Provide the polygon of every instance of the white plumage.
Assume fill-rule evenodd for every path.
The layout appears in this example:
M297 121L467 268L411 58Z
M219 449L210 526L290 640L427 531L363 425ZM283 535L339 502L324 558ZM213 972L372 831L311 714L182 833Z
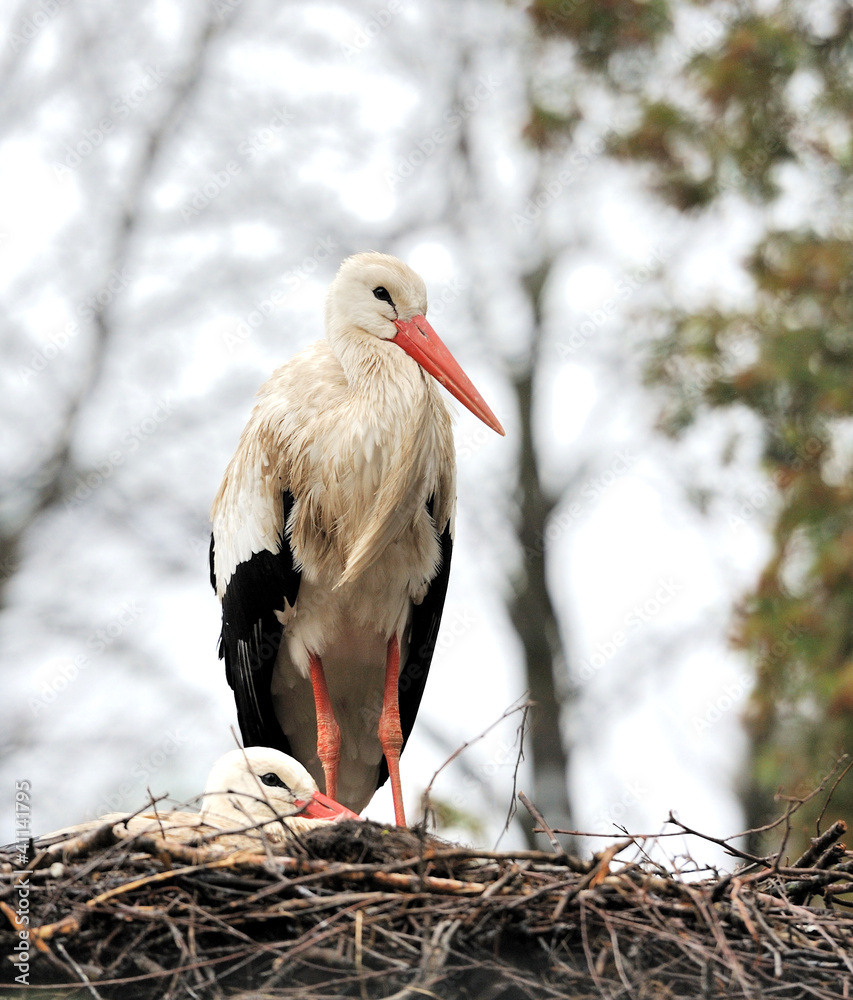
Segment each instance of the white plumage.
M503 430L425 320L426 292L422 279L398 259L369 252L345 260L327 298L326 337L277 370L263 387L213 505L212 581L223 604L223 651L246 743L261 739L294 754L321 784L333 776L332 794L355 810L363 808L382 779L383 755L389 763L397 803L396 757L411 726L384 747L381 735L397 707L389 705L391 657L399 655L397 670L411 673L412 635L424 646L416 612L443 571L445 575L429 617L429 648L415 650L418 674L410 685L417 709L440 617L452 540L455 499L455 463L450 415L433 374L494 429ZM324 682L330 703L325 711Z
M264 747L234 749L218 759L209 773L199 812L154 809L128 817L127 813L111 813L94 820L48 834L39 839L37 847L44 848L98 828L112 822L118 839L130 839L144 835L156 835L182 843L210 843L218 847L259 849L263 839L275 844L285 842L290 836L342 818L357 818L349 811L320 793L309 773L299 762L275 749Z

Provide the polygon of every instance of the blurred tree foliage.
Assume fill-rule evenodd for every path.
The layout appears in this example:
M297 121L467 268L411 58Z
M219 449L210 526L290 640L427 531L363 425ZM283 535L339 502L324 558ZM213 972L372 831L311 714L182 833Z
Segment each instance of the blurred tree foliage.
M755 659L757 679L747 717L751 752L742 788L748 825L756 827L778 813L777 789L794 796L813 789L840 754L853 748L853 34L853 7L841 0L735 4L621 0L538 0L529 9L543 46L563 46L563 69L594 75L613 100L631 101L632 125L610 140L610 154L640 169L657 196L693 218L731 204L763 221L763 234L744 266L755 290L747 310L671 311L662 317L663 334L654 341L648 382L664 391L663 428L675 437L712 409L741 407L757 417L772 506L772 553L755 586L737 608L733 641ZM551 73L548 86L533 85L528 139L543 152L569 141L578 118L576 77ZM835 791L830 813L853 826L853 781L850 774ZM824 798L818 795L798 816L797 837L811 836ZM757 509L746 502L734 519L750 517Z

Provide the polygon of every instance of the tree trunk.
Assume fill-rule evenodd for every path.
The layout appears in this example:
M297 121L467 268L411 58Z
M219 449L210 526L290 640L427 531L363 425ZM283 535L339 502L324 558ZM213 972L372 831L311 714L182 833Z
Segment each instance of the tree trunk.
M545 560L545 532L555 501L545 490L541 481L532 427L533 386L541 338L541 295L551 266L549 261L527 278L524 283L531 302L535 326L529 363L512 378L519 410L520 442L518 482L520 497L520 520L518 534L523 556L523 563L508 610L523 645L529 695L536 705L531 713L530 735L534 769L533 801L551 827L571 828L568 792L568 753L562 738L560 719L565 696L557 679L567 668L558 624L547 586ZM532 842L532 822L525 827Z

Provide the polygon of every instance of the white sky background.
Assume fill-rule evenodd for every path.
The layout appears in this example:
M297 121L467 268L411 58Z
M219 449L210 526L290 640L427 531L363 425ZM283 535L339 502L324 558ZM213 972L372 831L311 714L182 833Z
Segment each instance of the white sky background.
M560 257L548 294L548 329L536 405L538 441L548 483L558 489L589 468L555 515L547 548L550 581L582 689L577 707L565 721L573 742L572 792L580 829L657 831L672 808L686 823L716 835L731 834L741 823L732 786L743 744L737 721L748 689L745 664L725 649L731 601L749 585L766 552L762 521L770 500L755 469L756 446L749 425L718 418L676 446L652 432L658 404L640 384L640 335L631 312L662 302L734 301L751 293L735 263L757 236L755 220L729 206L692 226L650 201L638 182L597 155L595 120L577 140L588 156L529 228L512 220L544 186L519 138L523 120L523 20L500 4L387 4L383 7L245 2L214 44L198 89L159 157L115 293L106 374L84 408L72 448L79 476L66 485L66 499L31 530L0 623L5 698L0 709L0 842L13 839L13 780L31 779L36 833L109 809L138 809L148 789L182 799L198 792L213 759L232 746L233 700L215 651L220 612L207 580L207 511L259 387L274 367L322 334L322 299L341 257L367 247L398 253L422 272L431 295L430 319L509 431L501 441L466 412L458 413L459 517L445 624L416 729L403 758L403 781L413 815L423 787L451 750L496 720L524 691L519 646L502 605L518 560L510 519L516 419L503 371L525 349L528 330L517 275L545 244ZM2 50L17 86L0 121L0 286L6 305L2 350L3 477L27 476L53 439L64 403L86 369L93 333L80 311L109 275L109 236L142 136L161 110L199 30L203 6L145 3L133 14L83 0L47 21L16 51ZM516 721L506 721L440 777L435 795L478 816L482 832L449 831L491 845L510 804ZM478 186L448 225L456 143L464 130L448 116L468 96L464 131L479 171ZM56 167L111 113L116 127L65 172ZM722 469L716 458L734 427L742 434L736 462ZM366 812L374 819L393 818L385 788ZM704 515L687 498L704 488L720 491ZM206 185L215 194L184 220L181 212ZM27 6L0 7L7 30ZM110 110L114 101L134 103L125 118ZM447 137L430 149L428 139L437 126ZM246 334L252 312L264 319ZM39 356L45 370L26 376Z

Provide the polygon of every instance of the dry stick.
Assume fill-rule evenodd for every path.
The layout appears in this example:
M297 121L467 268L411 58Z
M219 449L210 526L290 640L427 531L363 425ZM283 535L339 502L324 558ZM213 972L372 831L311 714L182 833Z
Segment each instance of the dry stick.
M573 883L571 880L566 879L551 883L525 895L520 896L507 904L507 909L515 908L523 904L529 904L532 899L560 889L565 887L567 891L562 898L566 903L572 900L585 889L593 887L601 882L609 873L609 864L617 854L631 844L631 840L612 845L599 855L595 867Z
M114 821L108 821L91 829L85 830L75 837L58 841L50 845L38 853L27 866L27 871L35 871L47 866L58 860L66 862L97 849L109 847L118 842L119 838L114 833L114 827L124 825L151 805L156 808L156 803L167 797L165 795L153 798L133 813L129 813Z
M587 965L591 978L601 994L604 995L604 987L599 974L595 966L589 944L586 913L586 908L582 899L580 907L580 917L582 944Z
M98 980L98 986L123 985L176 975L185 972L221 964L228 961L233 961L237 958L250 958L256 955L257 944L253 942L253 948L237 953L231 953L203 960L199 962L179 967L175 969L164 969L160 971L118 978ZM57 990L68 989L79 989L79 983L64 983L52 984L53 989Z
M569 895L572 898L585 888L591 888L601 883L610 873L609 864L620 852L633 844L631 839L611 845L596 857L596 867L579 880L575 889L570 891Z
M732 881L732 887L731 898L735 905L747 929L757 946L761 945L760 937L740 895L740 891L743 886L742 880L735 877Z
M838 943L831 938L820 924L816 924L817 930L820 935L827 943L829 947L844 964L849 971L853 972L853 963L847 953L839 947Z
M694 904L696 910L702 917L705 924L711 932L716 942L720 953L725 956L740 985L745 997L750 998L751 994L742 966L728 942L724 933L716 917L714 909L708 906L700 894L689 885L685 885L684 890Z
M793 811L789 809L784 813L784 828L781 842L774 858L772 868L774 872L778 872L779 868L787 847L788 841L792 831L791 816L793 815Z
M462 921L458 919L440 921L436 926L430 939L423 939L423 954L416 979L406 987L384 1000L412 1000L416 997L423 996L436 997L429 989L440 977L449 956L452 940Z
M822 792L829 780L842 765L847 758L846 754L838 758L830 771L823 778L816 789L802 798L786 796L777 793L776 798L788 801L789 805L784 814L773 823L748 831L743 835L765 832L785 822L785 832L782 843L774 861L774 871L778 869L790 832L790 817L804 805L817 795ZM843 778L850 766L847 766L833 785L828 798L831 797L839 781ZM817 822L822 816L828 802L827 800Z
M756 864L766 864L767 858L756 856L740 850L729 843L729 840L737 838L745 834L738 834L728 838L718 838L704 834L689 827L678 820L670 812L666 822L679 827L681 833L696 836L702 839L716 844L722 847L729 853L733 855Z
M454 752L438 769L432 777L422 796L422 807L425 815L430 811L430 794L437 778L442 771L468 748L483 738L494 728L506 719L517 712L521 711L525 713L522 721L526 720L526 715L533 703L528 700L522 704L511 706L501 716L475 737L465 742L459 747Z
M56 949L61 953L69 964L78 975L94 999L95 1000L104 1000L92 984L85 972L75 960L70 955L64 947L58 940L55 944Z
M362 949L363 941L363 926L364 914L362 908L358 908L355 913L355 931L354 935L355 949L355 964L356 972L361 978L363 974L363 953ZM360 983L360 991L362 1000L368 1000L366 989L366 985L363 980Z
M842 819L834 823L827 831L811 840L810 847L795 861L791 867L796 868L810 868L817 859L846 832L847 828L846 824ZM823 867L819 865L815 867Z
M350 882L365 882L373 880L382 885L387 885L399 890L414 892L447 893L455 895L471 896L478 895L486 888L485 884L478 882L468 882L435 876L421 875L406 875L399 873L358 869L353 865L315 860L281 858L276 861L284 871L294 872L300 876L298 880L293 880L292 884L302 884L327 877L337 877ZM242 864L250 864L259 857L250 855L240 859Z
M843 779L853 766L853 760L852 758L834 782L821 811L816 820L816 830L819 836L820 825L834 793L838 785ZM850 755L845 754L840 757L836 763L836 767L840 765Z
M803 880L785 883L783 890L794 903L804 903L808 897L816 893L821 887L829 884L838 878L840 866L834 867L846 854L843 845L833 844L819 857L810 871L815 873L812 877ZM803 874L810 869L803 869Z
M483 899L489 898L495 895L508 884L529 868L529 863L523 861L518 864L511 867L501 876L494 882L489 885L482 894L480 898Z
M234 921L227 920L222 916L202 907L201 910L208 921L244 943L249 944L255 943L258 949L281 958L286 958L287 954L279 946L260 942L236 927ZM193 905L189 907L190 913L194 918L197 907ZM191 957L195 958L194 949Z
M94 829L86 831L74 838L56 843L38 853L27 866L27 871L34 871L47 866L58 860L66 862L89 851L112 846L118 840L113 831L114 823L108 822Z
M595 865L595 861L583 861L564 853L556 856L552 853L538 850L523 849L506 851L481 850L477 848L454 847L446 849L436 849L429 851L425 854L426 860L479 859L502 861L509 860L527 860L533 862L542 862L552 866L557 864L567 867L580 874L585 874Z
M276 858L277 866L282 872L293 872L308 880L324 877L337 877L349 882L363 882L371 879L399 890L414 892L448 893L466 896L479 895L486 889L485 883L469 882L424 875L405 875L397 873L352 870L353 866L319 860L283 858ZM122 884L104 892L86 902L88 910L124 893L198 871L244 867L257 868L266 861L265 856L242 851L228 856L154 874ZM32 928L31 934L45 940L59 933L76 933L81 928L82 912L80 918L68 916L55 923ZM157 854L159 847L171 852L173 845L157 842L161 838L151 837L155 850L151 853ZM197 856L197 852L189 852Z
M612 944L614 965L628 995L632 993L632 986L626 974L623 963L618 943L618 936L615 929L608 918L606 912L602 912L601 916L605 927L608 932Z
M259 950L278 955L276 961L281 963L279 971L266 979L264 986L268 989L285 976L294 956L303 953L313 951L319 943L331 937L339 936L341 931L340 925L353 907L349 907L338 911L320 924L324 929L321 934L316 925L303 932L297 943L287 949L275 944L262 944L256 941L254 949L247 950L242 955L241 960L228 969L228 974L232 975L245 965L251 964L257 960ZM233 927L233 919L221 921L227 930ZM251 941L255 939L239 931L239 937ZM234 935L238 936L235 928Z
M539 811L528 798L523 791L518 791L518 797L528 811L535 822L538 823L548 838L553 848L555 853L560 854L566 853L556 837L553 831Z
M789 950L765 919L760 907L756 906L754 909L753 914L756 922L761 926L762 930L769 940L774 943L778 951L774 950L774 955L778 956L781 961L781 954ZM774 956L774 971L777 964L776 959Z
M78 918L69 915L54 923L31 928L32 937L48 940L58 934L72 934L80 930L85 915L91 912L93 908L121 894L149 885L165 881L200 870L222 867L224 862L229 864L233 859L229 857L218 861L192 865L179 869L172 869L123 883L88 900Z
M791 799L783 815L764 825L736 833L724 838L714 838L691 829L674 818L671 812L666 822L679 826L680 830L671 832L639 833L630 835L636 840L659 839L690 834L723 847L732 853L754 863L769 863L769 858L755 858L730 846L729 841L741 839L752 835L769 832L784 823L796 812L825 788L828 781L847 758L847 755L841 756L828 774L824 776L817 788L803 798ZM605 833L555 828L553 832L577 837L592 838L612 837L612 833ZM848 767L853 767L853 760Z
M518 777L518 773L521 763L524 758L524 738L528 728L528 719L533 703L529 700L522 705L523 711L521 720L517 729L517 735L519 747L513 772L513 782L509 805L504 826L495 844L495 849L509 829L510 824L517 811L516 801Z

